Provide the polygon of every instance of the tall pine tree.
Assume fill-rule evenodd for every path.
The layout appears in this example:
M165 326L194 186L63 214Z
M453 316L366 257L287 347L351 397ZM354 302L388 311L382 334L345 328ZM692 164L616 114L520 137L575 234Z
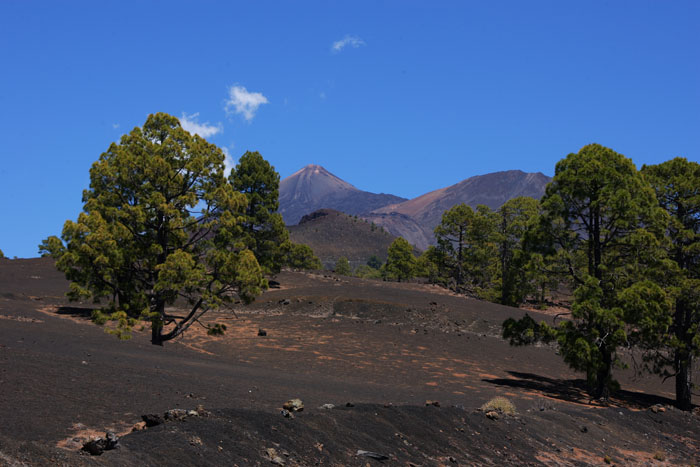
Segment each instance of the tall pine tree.
M247 248L251 250L266 274L274 274L278 272L284 261L285 254L289 246L289 234L285 226L281 214L277 213L279 206L279 175L271 165L257 152L251 152L247 151L241 158L229 178L234 190L241 193L246 197L247 204L236 214L240 216L242 235L239 241Z
M673 298L673 304L670 314L669 325L663 334L658 332L663 315L647 316L645 322L652 326L651 332L646 333L647 340L655 370L665 377L675 377L676 403L683 410L692 410L692 376L693 360L700 355L700 164L681 158L676 158L658 165L644 166L642 172L645 178L653 187L659 204L669 215L666 230L668 238L668 258L675 263L674 274L667 277Z
M643 286L654 284L646 280L658 264L664 215L658 207L653 191L629 159L599 144L590 144L557 163L553 180L547 187L542 203L543 213L541 227L563 259L575 290L570 319L552 329L544 323L533 329L511 319L504 322L504 336L514 344L531 343L534 335L556 342L565 361L574 369L586 372L593 398L607 399L611 388L617 387L611 371L618 360L617 349L628 342L629 314L625 305L631 295L645 294ZM663 294L646 293L650 300L665 301Z

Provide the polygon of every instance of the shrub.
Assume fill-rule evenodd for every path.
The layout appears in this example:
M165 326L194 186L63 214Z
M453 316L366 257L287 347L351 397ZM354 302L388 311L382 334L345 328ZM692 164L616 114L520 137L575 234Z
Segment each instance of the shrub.
M496 411L500 413L511 415L515 414L515 405L506 398L502 397L495 397L487 402L481 406L481 410L488 412L489 411Z

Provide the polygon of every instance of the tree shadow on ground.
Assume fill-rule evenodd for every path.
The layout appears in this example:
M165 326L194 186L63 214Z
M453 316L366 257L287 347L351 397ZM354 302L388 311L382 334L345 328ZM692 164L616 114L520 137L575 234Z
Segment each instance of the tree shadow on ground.
M73 317L78 318L91 319L94 308L79 307L63 306L56 309L56 314L60 315Z
M555 399L585 405L601 405L592 399L587 391L588 387L586 381L582 379L575 379L571 380L551 378L535 374L510 371L508 373L512 378L481 379L482 381L500 386L523 389L527 392L538 394ZM637 409L644 409L656 404L673 405L673 400L662 396L626 390L618 390L610 397L610 405L616 405Z

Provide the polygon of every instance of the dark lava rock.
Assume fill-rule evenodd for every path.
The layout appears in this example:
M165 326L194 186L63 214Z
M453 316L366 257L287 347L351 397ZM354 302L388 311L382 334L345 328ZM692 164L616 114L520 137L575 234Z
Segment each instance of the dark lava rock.
M156 414L145 414L147 415L142 415L142 420L146 423L146 427L151 427L159 425L165 422L164 418L160 415Z
M267 334L266 330L260 328L257 335L260 336L267 336Z
M83 444L82 450L87 452L91 455L101 455L105 451L114 449L118 447L118 437L112 432L106 432L105 437L103 438L98 438L87 442Z
M165 414L165 419L168 420L184 420L188 415L187 411L183 409L169 409Z

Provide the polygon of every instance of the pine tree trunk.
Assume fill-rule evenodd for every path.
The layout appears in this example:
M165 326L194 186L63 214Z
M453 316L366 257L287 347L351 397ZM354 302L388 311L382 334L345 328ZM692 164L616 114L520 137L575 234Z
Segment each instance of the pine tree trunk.
M601 367L597 370L596 379L596 387L593 395L594 399L598 399L604 401L608 401L610 396L610 383L612 380L612 354L606 348L601 349L602 357Z
M676 406L680 409L686 411L692 410L692 395L691 391L692 385L692 370L691 366L692 362L692 356L683 351L677 350L675 356L676 375L675 379L676 387Z
M156 305L157 318L152 320L152 344L162 346L164 341L162 332L163 330L163 323L165 304L164 300L157 298Z
M153 345L156 345L163 346L163 342L161 334L162 332L162 328L153 324L152 327L152 339L151 341Z

